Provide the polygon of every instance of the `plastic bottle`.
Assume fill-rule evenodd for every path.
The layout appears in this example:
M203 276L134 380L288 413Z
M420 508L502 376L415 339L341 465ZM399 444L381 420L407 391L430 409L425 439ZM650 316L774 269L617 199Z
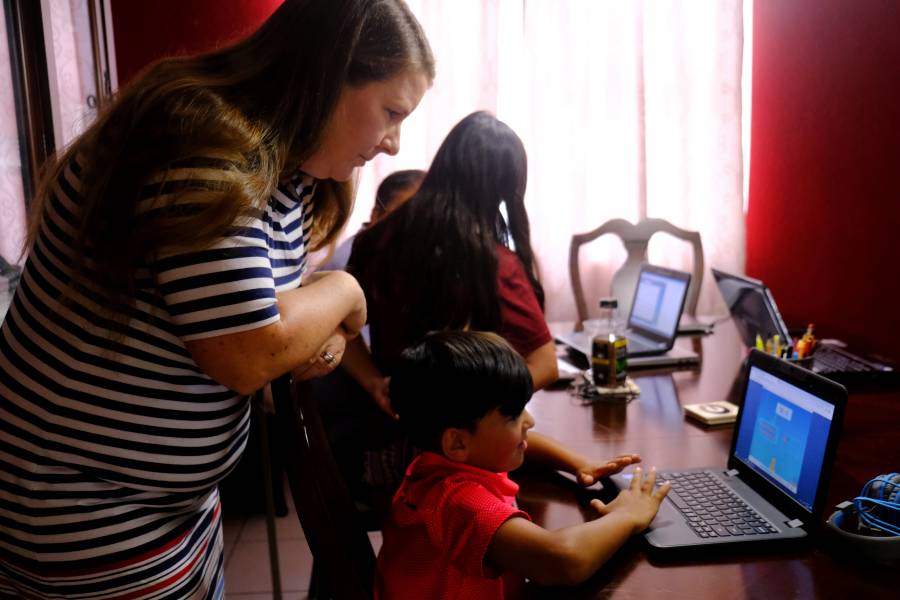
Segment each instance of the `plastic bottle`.
M602 298L600 302L601 316L593 333L592 348L592 371L594 386L618 387L624 384L627 376L627 340L624 334L623 324L618 318L618 301L614 298Z

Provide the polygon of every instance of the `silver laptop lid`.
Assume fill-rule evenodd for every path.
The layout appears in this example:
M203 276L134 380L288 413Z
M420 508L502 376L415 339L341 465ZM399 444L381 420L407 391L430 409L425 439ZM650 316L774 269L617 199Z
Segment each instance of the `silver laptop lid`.
M755 346L756 336L759 335L764 341L777 334L784 340L789 339L789 334L769 289L759 280L723 272L716 269L711 270L721 294L745 345L751 348Z

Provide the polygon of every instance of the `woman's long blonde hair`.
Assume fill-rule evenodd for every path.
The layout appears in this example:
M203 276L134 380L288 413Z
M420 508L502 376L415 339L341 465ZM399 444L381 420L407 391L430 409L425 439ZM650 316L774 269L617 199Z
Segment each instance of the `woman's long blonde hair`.
M261 213L274 186L315 151L343 87L388 79L405 69L414 69L434 79L434 60L424 33L403 0L286 0L255 33L231 46L204 55L158 61L119 94L113 103L64 154L49 164L34 203L28 246L35 244L47 202L63 170L74 160L80 170L80 213L75 216L70 290L88 287L115 313L134 304L136 265L151 266L160 249L175 246L198 249L211 245L244 217ZM314 216L313 249L328 244L346 222L353 204L349 185L327 180L320 182L313 203ZM182 185L160 211L138 213L138 199L147 184L158 184L160 193L171 192L166 186L167 172L186 164L196 165L198 159L217 170L216 182L197 180Z

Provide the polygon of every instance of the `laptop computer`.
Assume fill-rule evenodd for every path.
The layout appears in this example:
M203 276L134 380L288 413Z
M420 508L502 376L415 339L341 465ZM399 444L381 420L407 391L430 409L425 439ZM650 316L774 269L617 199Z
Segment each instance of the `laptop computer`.
M797 366L754 349L750 355L744 378L743 402L739 412L726 468L661 470L656 481L672 480L672 488L644 536L652 548L660 551L718 549L722 546L771 543L803 539L820 522L847 399L846 389L839 384ZM630 484L630 475L616 475L611 479L619 489Z
M678 326L683 309L691 276L687 273L645 263L641 267L632 304L626 326L625 335L628 340L628 358L648 355L663 354L673 347Z
M691 277L688 273L645 263L641 267L632 304L624 333L628 341L627 354L629 367L653 367L690 365L699 363L699 356L694 352L679 348L673 348ZM589 357L591 353L591 331L578 332L560 332L556 337L565 344Z
M744 344L750 348L755 346L757 334L764 340L778 334L783 341L791 339L789 331L782 318L770 290L759 280L711 269L712 273ZM893 365L871 357L864 357L837 346L820 343L813 355L812 370L842 383L849 384L861 383L867 380L885 379L897 377Z

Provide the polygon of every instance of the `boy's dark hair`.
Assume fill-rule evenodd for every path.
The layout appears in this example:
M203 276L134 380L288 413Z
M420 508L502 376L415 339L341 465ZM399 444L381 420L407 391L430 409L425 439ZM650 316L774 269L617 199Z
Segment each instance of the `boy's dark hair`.
M516 417L521 413L533 392L532 377L523 358L501 337L493 333L469 331L448 331L431 333L418 343L404 350L397 368L391 377L390 388L391 402L412 442L421 449L440 452L440 438L447 428L464 428L474 431L478 421L494 409L507 416Z

